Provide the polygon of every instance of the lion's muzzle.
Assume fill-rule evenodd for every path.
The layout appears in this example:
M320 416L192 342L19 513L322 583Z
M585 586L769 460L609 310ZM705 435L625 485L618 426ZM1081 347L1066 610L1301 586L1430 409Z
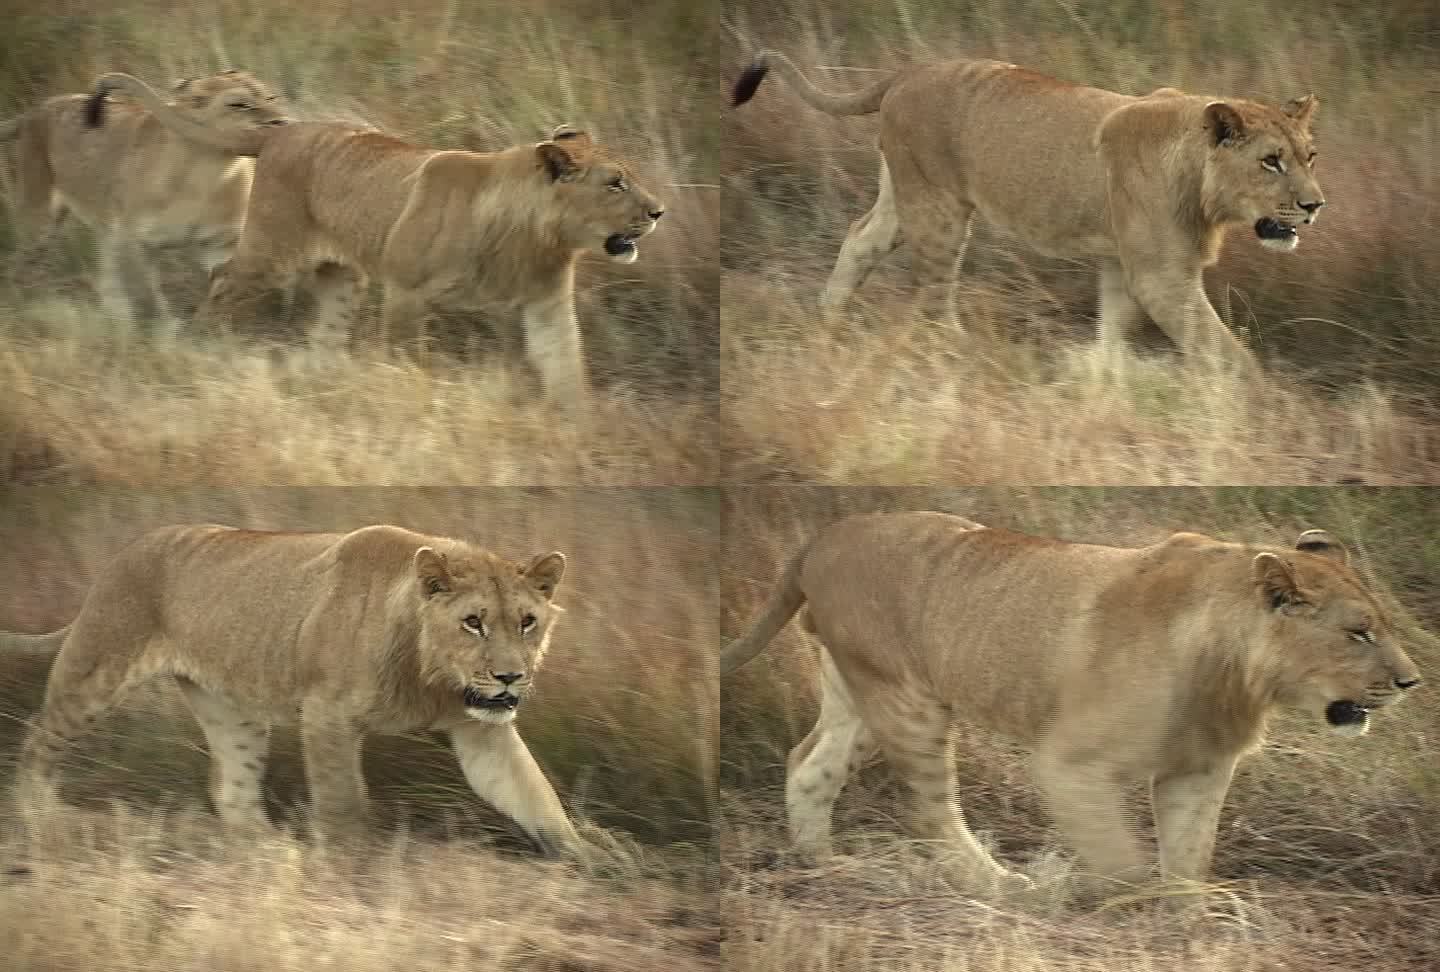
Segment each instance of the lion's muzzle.
M477 687L471 686L464 690L463 698L466 708L489 712L507 712L515 710L521 702L520 697L506 689L494 695L487 695Z

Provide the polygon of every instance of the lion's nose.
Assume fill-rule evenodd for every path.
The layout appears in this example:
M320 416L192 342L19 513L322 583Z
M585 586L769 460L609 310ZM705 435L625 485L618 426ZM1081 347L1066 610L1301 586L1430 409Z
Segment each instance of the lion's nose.
M656 208L648 212L649 218L653 221L658 221L664 214L664 208Z
M1313 215L1321 208L1325 205L1325 201L1323 199L1312 201L1301 201L1296 204L1308 214Z
M504 685L508 686L523 677L523 673L517 672L509 672L505 673L496 673L493 677Z
M1408 690L1420 684L1421 680L1418 676L1409 678L1394 678L1394 685L1399 689L1404 690Z

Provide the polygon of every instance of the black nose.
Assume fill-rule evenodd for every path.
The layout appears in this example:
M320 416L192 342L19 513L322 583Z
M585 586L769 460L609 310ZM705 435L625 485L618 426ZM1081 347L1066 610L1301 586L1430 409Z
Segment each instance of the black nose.
M649 212L648 214L652 221L656 221L664 215L664 209L656 209Z
M1410 689L1421 683L1421 679L1417 677L1408 679L1398 678L1394 679L1394 683L1397 688L1404 690Z
M1308 213L1313 214L1326 204L1322 199L1318 201L1304 202L1297 203L1299 207Z
M499 673L494 675L495 678L507 686L523 677L523 673L512 672L510 673Z

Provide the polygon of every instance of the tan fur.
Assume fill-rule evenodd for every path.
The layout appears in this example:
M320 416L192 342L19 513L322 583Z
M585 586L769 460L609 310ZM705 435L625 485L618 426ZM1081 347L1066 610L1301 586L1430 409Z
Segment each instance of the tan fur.
M249 73L234 71L177 83L168 102L155 100L188 126L184 135L164 126L148 109L131 103L105 104L105 93L125 87L125 81L102 85L99 94L53 97L0 131L18 137L16 213L24 245L33 253L46 241L59 214L71 212L97 234L102 259L98 288L104 307L116 318L153 320L175 325L146 258L146 247L165 245L185 246L207 270L228 257L240 233L254 165L228 149L199 140L209 133L245 133L286 120L277 97ZM87 110L99 120L98 128L86 123Z
M819 856L830 853L830 811L849 773L878 747L914 791L916 832L945 842L960 876L980 891L1022 888L1028 880L998 864L970 833L956 803L951 725L994 732L1032 750L1036 779L1062 834L1078 853L1083 867L1102 882L1138 880L1149 872L1149 857L1126 824L1125 788L1140 781L1150 784L1163 876L1199 881L1208 871L1220 810L1235 762L1259 743L1268 715L1279 705L1296 709L1348 736L1364 732L1369 717L1341 704L1345 725L1330 718L1331 704L1351 702L1367 710L1390 704L1419 679L1382 607L1348 565L1344 548L1322 531L1307 531L1293 550L1248 546L1183 532L1144 549L1111 548L1026 536L936 512L851 517L824 530L793 560L755 627L722 653L722 675L753 659L798 609L821 644L821 719L790 756L786 795L792 832L800 848Z
M57 760L128 688L159 674L176 678L206 733L212 757L211 797L226 824L266 828L260 790L270 724L299 717L313 810L322 828L351 831L364 823L366 794L358 757L365 732L447 731L467 779L480 797L514 819L531 837L552 852L575 853L577 837L558 799L515 729L513 717L543 659L560 608L552 603L566 563L560 553L541 554L523 566L461 541L418 534L395 526L370 526L347 534L255 532L205 524L158 529L135 541L99 574L71 626L49 636L0 635L0 647L8 651L56 651L44 704L21 751L17 793L21 809L32 814L54 803Z
M408 346L426 355L425 324L433 309L455 304L480 304L521 317L528 354L552 399L576 410L586 398L586 381L573 296L575 265L582 253L599 252L625 264L637 259L636 240L652 232L664 210L661 202L636 182L628 164L608 153L586 133L561 125L547 141L491 153L438 150L416 146L375 131L327 124L296 124L272 132L246 133L225 142L233 151L257 153L255 181L243 233L233 259L217 270L199 320L206 328L256 334L263 303L274 292L290 293L301 274L307 274L318 305L316 335L328 343L352 330L357 290L372 276L384 283L383 332L366 343ZM156 106L157 118L171 120Z
M1269 246L1293 250L1298 224L1310 223L1325 200L1314 174L1311 121L1318 101L1309 95L1278 109L1252 101L1190 95L1168 87L1139 98L1065 82L1006 63L983 60L947 62L903 68L853 96L834 96L818 90L781 54L765 51L736 86L736 103L746 101L772 66L808 104L836 115L879 112L881 163L879 197L870 212L852 225L826 289L823 304L834 314L885 256L907 241L923 282L954 281L975 213L1042 254L1100 262L1100 342L1116 353L1147 313L1183 351L1214 354L1247 371L1256 367L1249 352L1224 325L1205 296L1201 271L1217 261L1226 229L1247 225Z

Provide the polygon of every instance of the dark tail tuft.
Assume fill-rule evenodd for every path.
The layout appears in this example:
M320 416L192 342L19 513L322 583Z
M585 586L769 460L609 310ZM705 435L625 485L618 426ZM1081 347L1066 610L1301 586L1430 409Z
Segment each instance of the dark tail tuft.
M732 107L737 107L749 101L754 95L769 71L769 63L762 59L756 61L744 70L734 85L733 92Z
M84 119L86 126L93 129L102 127L104 118L104 112L108 94L108 90L102 87L96 90L88 99L84 108Z

